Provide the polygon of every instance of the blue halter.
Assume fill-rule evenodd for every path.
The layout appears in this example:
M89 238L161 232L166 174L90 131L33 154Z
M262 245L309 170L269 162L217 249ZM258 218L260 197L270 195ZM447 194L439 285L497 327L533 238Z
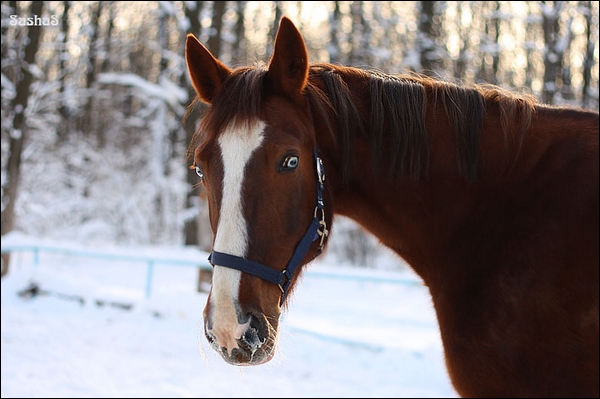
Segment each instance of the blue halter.
M280 306L284 301L286 296L293 276L295 271L308 251L312 243L320 239L319 249L315 257L321 254L327 237L329 233L325 219L324 209L323 194L325 176L324 167L322 161L318 156L315 147L314 152L314 158L316 166L317 180L317 196L314 217L301 240L298 244L291 258L286 267L283 271L279 271L254 261L237 256L215 251L212 251L208 259L211 264L222 266L238 270L255 276L278 285L282 292Z

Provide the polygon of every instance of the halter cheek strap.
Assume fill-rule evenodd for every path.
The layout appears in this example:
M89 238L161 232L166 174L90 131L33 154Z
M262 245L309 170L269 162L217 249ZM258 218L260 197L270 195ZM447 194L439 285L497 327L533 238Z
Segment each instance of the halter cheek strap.
M329 233L325 219L323 194L325 175L322 160L318 157L316 147L314 150L314 158L316 166L317 182L317 196L314 217L296 248L291 258L286 267L282 272L254 261L237 256L215 251L212 251L208 259L211 264L222 266L238 270L255 276L278 285L282 292L280 301L280 305L283 303L287 294L295 271L307 253L313 242L320 240L319 249L315 257L321 254L327 237Z

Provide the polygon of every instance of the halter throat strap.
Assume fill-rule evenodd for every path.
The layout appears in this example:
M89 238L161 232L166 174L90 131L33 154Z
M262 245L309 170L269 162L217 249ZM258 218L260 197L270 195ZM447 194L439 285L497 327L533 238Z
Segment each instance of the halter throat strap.
M288 292L292 279L297 268L309 250L313 242L320 240L319 249L315 257L321 254L327 237L329 233L325 219L323 195L325 175L324 169L322 161L318 156L317 151L315 146L314 151L314 158L317 177L316 204L314 212L314 217L302 238L297 245L293 254L286 267L282 272L260 263L241 257L216 251L212 251L208 259L211 264L231 268L253 275L262 279L278 285L282 292L280 301L280 305L283 304Z

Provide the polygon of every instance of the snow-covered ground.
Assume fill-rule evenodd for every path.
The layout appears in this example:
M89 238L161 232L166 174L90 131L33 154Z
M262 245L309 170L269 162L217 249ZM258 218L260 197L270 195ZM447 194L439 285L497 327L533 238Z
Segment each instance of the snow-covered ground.
M202 311L208 294L196 292L197 269L191 267L158 265L154 269L151 298L145 298L146 264L139 262L123 262L42 252L39 266L34 266L32 254L23 252L12 256L10 273L1 281L1 397L8 397L456 397L446 372L438 329L427 289L419 284L385 283L378 280L388 278L419 281L411 271L401 272L359 269L334 263L327 256L310 264L293 296L289 310L283 314L277 354L271 362L261 366L241 367L228 365L209 346L203 334ZM183 249L139 248L138 253L160 252L164 255L181 253ZM33 282L41 291L34 297L19 295Z

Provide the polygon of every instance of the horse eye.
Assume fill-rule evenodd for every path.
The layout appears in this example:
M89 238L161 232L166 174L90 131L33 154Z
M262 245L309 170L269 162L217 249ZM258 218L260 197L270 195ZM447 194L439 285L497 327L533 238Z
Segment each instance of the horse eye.
M293 170L294 169L298 166L299 162L299 158L296 156L287 156L284 160L281 166L280 170L285 171Z
M198 175L201 180L204 180L204 174L202 170L199 166L195 166L195 171L197 175Z

